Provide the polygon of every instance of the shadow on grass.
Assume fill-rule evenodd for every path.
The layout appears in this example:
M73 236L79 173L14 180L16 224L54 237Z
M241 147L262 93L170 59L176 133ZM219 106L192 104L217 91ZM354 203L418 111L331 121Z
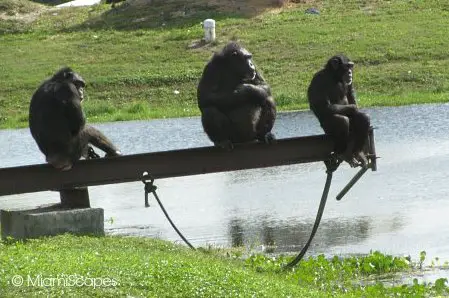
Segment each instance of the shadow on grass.
M72 1L73 0L29 0L32 2L53 6L54 6L65 3Z
M218 20L231 17L236 18L251 18L269 9L280 7L285 0L198 0L191 1L178 0L129 0L106 11L99 16L94 17L79 25L68 29L74 31L88 29L100 29L131 30L147 28L172 28L189 26L201 23L204 19L211 18Z

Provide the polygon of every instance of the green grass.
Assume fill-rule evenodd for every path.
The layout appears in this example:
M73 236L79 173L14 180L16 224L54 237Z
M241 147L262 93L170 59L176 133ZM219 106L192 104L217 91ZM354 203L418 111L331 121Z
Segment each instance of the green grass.
M228 40L237 39L254 53L254 60L271 86L280 111L307 108L306 90L312 76L333 53L344 52L356 62L355 85L361 106L398 105L417 103L447 102L449 98L449 60L447 54L449 42L449 2L436 0L416 1L315 1L311 4L295 4L282 9L270 10L249 16L245 13L235 14L231 8L207 6L205 0L187 1L176 0L155 1L148 5L137 6L125 3L112 10L109 5L54 10L40 4L36 9L43 12L31 22L12 17L0 22L0 50L2 79L0 83L0 128L26 127L28 106L31 95L41 82L63 65L69 65L79 72L88 82L85 108L89 121L109 121L199 115L196 100L196 86L204 66L214 50L219 50ZM200 21L211 16L217 20L217 44L191 50L189 46L203 36ZM304 15L304 10L312 5L320 9L321 15ZM17 2L9 0L0 0L0 8L9 4Z
M66 235L25 242L0 243L0 297L61 297L252 297L417 297L449 294L445 279L438 280L433 284L413 283L415 284L386 287L374 281L376 278L397 272L409 272L414 269L414 262L410 263L405 259L373 252L366 256L327 259L321 256L304 260L293 270L281 270L281 265L287 261L285 257L274 258L258 255L242 258L242 251L230 251L215 249L190 250L185 247L154 239L126 237L80 237ZM13 277L18 275L23 278L24 284L18 287L13 284ZM91 286L95 278L97 288ZM75 281L82 286L72 286ZM49 281L57 277L58 281Z

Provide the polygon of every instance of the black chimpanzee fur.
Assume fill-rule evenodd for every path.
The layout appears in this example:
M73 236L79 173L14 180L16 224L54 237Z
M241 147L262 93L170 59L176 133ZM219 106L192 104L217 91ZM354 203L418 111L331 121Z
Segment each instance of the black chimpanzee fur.
M357 106L352 81L352 75L354 63L348 59L345 55L337 55L330 58L325 67L315 74L308 88L308 98L311 110L314 112L326 134L333 138L335 145L335 152L348 162L352 166L360 165L367 166L367 159L362 150L367 139L370 125L370 120L368 116L360 111ZM352 148L347 147L350 141L354 141Z
M220 53L215 53L204 69L197 91L198 105L201 111L203 128L210 139L216 145L224 148L231 149L234 143L250 142L257 140L267 143L275 142L275 138L271 131L275 122L276 108L269 86L257 70L251 60L252 54L235 42L229 42Z
M89 144L96 146L105 152L107 156L113 156L120 155L120 151L98 130L93 127L85 125L86 121L82 108L81 103L84 97L83 91L85 86L85 82L81 76L68 67L64 67L54 74L52 78L42 83L40 87L36 90L31 99L29 113L29 125L31 133L42 153L45 154L47 162L59 169L66 170L70 169L73 163L82 157L98 157Z

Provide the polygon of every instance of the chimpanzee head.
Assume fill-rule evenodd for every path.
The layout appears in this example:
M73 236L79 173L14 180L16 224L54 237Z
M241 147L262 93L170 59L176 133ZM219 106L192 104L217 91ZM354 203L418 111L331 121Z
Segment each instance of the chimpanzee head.
M229 68L233 71L235 76L243 81L249 81L253 80L256 76L256 70L255 66L252 61L252 54L244 48L235 42L231 42L226 45L223 50L222 53L227 63Z
M51 81L64 82L73 84L76 88L79 94L80 100L83 100L84 96L84 92L85 82L83 78L77 73L73 71L70 67L64 67L58 71L52 78Z
M329 59L327 63L325 68L331 72L336 80L344 83L347 85L352 85L354 63L348 59L349 58L342 54L339 55L336 55Z

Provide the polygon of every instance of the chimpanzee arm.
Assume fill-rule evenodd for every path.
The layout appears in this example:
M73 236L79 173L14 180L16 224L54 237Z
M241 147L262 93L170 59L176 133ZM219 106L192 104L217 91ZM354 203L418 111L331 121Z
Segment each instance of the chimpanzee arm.
M225 77L222 77L222 73L218 67L211 61L205 68L197 90L198 102L200 108L215 107L219 109L230 109L241 106L244 102L254 101L254 97L250 97L246 96L247 88L244 87L248 84L241 84L236 87L233 83L226 85L229 78Z
M311 108L316 114L321 116L338 114L348 116L352 115L357 109L356 105L352 104L336 104L332 103L328 95L321 91L319 92L311 92L309 95Z
M121 155L121 153L119 149L99 130L89 125L86 125L82 132L82 137L88 141L83 141L87 144L91 144L105 152L107 157L113 156L117 156Z
M233 90L227 91L219 90L218 86L209 85L200 83L198 90L199 107L202 108L212 107L216 107L220 109L223 108L228 108L232 107L237 106L241 103L238 97L234 95Z
M256 76L253 80L253 84L264 91L269 96L271 96L271 91L270 86L266 83L264 79L259 73L260 72L256 72Z
M81 103L76 87L72 84L62 84L58 89L55 94L58 99L62 101L64 108L64 114L67 120L68 126L71 134L74 135L78 134L80 130L85 124L85 117L82 110Z
M258 104L265 104L266 100L271 98L271 90L269 85L265 81L261 75L257 71L255 78L249 81L245 81L242 84L238 85L234 93L239 96L240 100L238 101L242 102L246 101Z
M346 104L348 105L342 104L330 104L330 110L332 113L333 114L338 114L346 116L351 116L357 109L356 105L354 104Z
M81 128L84 127L85 123L85 117L82 111L81 104L79 100L75 99L73 100L68 102L66 106L66 113L71 133L74 135L78 134Z
M345 116L351 116L357 110L357 106L354 104L342 105L344 104L330 104L329 102L329 109L332 114L337 114Z
M349 104L352 104L357 105L355 98L355 92L352 84L351 83L348 87L347 94L347 99Z

